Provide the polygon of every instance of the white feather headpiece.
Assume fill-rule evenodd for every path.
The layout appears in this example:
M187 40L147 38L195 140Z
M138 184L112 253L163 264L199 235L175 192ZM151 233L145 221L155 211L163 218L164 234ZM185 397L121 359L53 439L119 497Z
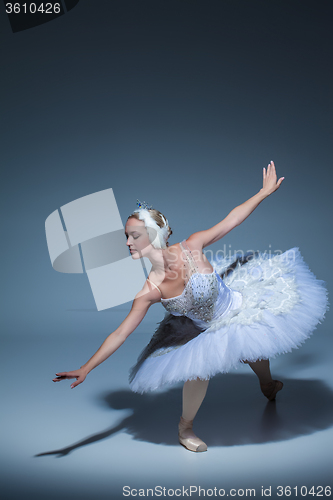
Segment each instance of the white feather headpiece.
M167 248L166 243L169 235L168 232L168 221L161 213L161 217L165 225L161 228L155 221L152 217L149 211L152 207L143 202L142 203L137 200L137 204L138 208L132 213L136 213L139 215L139 219L143 221L147 230L151 244L155 248L163 249Z

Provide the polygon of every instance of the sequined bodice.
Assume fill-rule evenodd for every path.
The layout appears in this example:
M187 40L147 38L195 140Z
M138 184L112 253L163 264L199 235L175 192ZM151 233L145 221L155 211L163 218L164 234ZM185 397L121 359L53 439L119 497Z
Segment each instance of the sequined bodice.
M161 302L167 311L176 316L186 316L193 320L195 320L197 324L208 323L228 310L230 306L232 298L231 290L225 285L222 279L216 271L208 274L203 274L199 272L191 253L184 240L180 245L188 265L189 277L188 281L181 295L167 299L161 299Z

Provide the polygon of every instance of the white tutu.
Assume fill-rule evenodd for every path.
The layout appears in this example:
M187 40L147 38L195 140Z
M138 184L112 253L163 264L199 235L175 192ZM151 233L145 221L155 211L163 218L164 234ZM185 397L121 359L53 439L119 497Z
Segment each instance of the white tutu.
M311 334L316 327L325 317L325 312L329 309L328 294L324 281L317 279L304 261L299 249L295 247L280 255L258 254L251 260L240 265L222 280L230 291L232 299L228 308L223 314L213 318L203 330L203 322L193 321L192 328L197 330L192 339L181 345L164 346L143 359L133 372L130 384L132 391L141 393L157 389L164 385L198 378L207 379L218 373L225 373L238 366L240 362L272 358L300 346ZM215 270L221 275L228 263L225 258L223 262L213 262ZM179 323L179 335L181 339L183 328L179 317L174 317L175 324Z

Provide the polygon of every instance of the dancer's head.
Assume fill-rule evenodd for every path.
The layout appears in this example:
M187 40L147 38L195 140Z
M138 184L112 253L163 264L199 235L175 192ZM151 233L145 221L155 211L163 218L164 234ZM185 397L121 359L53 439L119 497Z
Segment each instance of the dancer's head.
M125 228L125 233L127 237L127 245L129 246L133 258L138 258L149 252L149 247L164 249L169 245L167 241L172 232L167 220L162 213L155 209L144 204L139 203L138 208L128 217Z

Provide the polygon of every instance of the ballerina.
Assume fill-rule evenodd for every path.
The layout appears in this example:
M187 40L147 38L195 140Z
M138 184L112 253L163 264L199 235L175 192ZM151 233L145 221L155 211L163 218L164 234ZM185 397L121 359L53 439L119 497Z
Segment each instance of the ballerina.
M207 230L196 232L182 242L169 246L168 239L172 232L164 215L145 204L140 204L127 220L125 230L129 250L133 259L147 257L153 265L142 289L135 297L129 314L116 330L110 334L92 357L79 370L57 373L54 382L76 378L70 388L76 387L84 381L89 372L108 358L119 348L142 321L151 305L161 303L168 312L130 373L130 388L139 393L158 389L163 385L183 381L182 413L178 428L179 443L190 451L201 452L207 450L207 445L193 433L193 421L206 395L209 379L217 373L226 373L241 363L247 363L258 377L261 391L269 401L273 401L284 384L278 380L273 380L270 370L269 359L301 345L323 319L329 304L324 280L317 280L304 261L297 247L275 256L254 252L210 264L202 250L219 240L244 221L261 202L281 186L285 177L277 178L274 162L270 162L263 170L263 186L258 193L234 209L220 222Z

